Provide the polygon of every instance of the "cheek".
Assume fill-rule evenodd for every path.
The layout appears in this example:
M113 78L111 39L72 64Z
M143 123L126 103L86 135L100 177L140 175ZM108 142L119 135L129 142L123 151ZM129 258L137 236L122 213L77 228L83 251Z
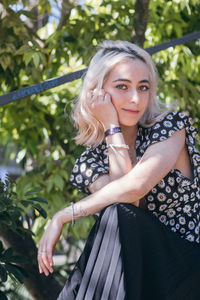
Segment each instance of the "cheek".
M116 110L119 110L120 108L123 104L123 97L121 96L117 93L112 93L111 95L111 99L114 106Z
M111 88L105 86L104 88L105 92L109 94L111 98L111 100L113 104L115 107L116 108L120 105L121 99L120 95L119 95L118 91L114 90Z
M149 93L143 95L141 101L142 99L142 105L145 109L148 105L149 103Z

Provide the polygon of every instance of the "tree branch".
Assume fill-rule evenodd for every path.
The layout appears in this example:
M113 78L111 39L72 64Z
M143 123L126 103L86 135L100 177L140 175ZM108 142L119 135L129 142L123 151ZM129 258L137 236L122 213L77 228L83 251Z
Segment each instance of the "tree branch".
M57 29L58 30L62 29L62 27L67 23L65 22L69 19L71 12L71 11L77 4L75 0L62 0L62 2L61 16Z

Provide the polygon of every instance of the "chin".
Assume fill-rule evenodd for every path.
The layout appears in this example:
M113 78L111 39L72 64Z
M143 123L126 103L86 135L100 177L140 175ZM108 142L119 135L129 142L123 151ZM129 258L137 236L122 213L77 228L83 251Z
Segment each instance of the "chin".
M132 127L138 124L138 121L134 121L136 122L120 122L120 125L123 126L128 127Z

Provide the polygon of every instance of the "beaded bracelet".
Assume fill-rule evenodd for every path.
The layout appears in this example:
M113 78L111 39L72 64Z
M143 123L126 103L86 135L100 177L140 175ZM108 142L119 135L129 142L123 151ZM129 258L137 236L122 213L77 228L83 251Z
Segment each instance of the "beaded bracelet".
M129 150L129 146L125 144L109 144L107 145L108 149L109 147L114 151L112 152L117 153L116 149L114 148L121 148Z
M106 137L113 134L122 132L121 127L116 127L109 129L105 131L105 137Z

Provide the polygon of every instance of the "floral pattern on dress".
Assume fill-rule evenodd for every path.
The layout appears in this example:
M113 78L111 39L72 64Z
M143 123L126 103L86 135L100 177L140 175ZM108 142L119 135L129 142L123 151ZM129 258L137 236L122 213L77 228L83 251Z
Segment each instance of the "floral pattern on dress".
M193 179L185 178L178 169L174 168L154 187L146 194L145 198L148 210L160 220L164 224L174 232L178 233L183 238L189 241L200 243L200 159L200 155L195 147L195 140L197 133L191 119L186 113L178 112L170 112L164 116L151 127L146 127L138 126L138 132L136 142L136 151L137 161L139 161L148 147L153 144L167 139L173 135L175 131L186 128L186 143L191 163L193 174ZM79 191L89 193L88 186L97 179L100 175L109 173L109 165L107 148L105 143L101 143L97 148L88 147L84 153L77 159L72 173L70 181L74 186L78 187ZM86 168L82 163L86 164Z
M137 156L141 155L140 147L145 143L146 147L145 152L147 147L157 142L160 142L172 136L175 131L185 128L186 130L186 144L190 159L193 172L193 179L186 178L178 169L174 168L163 178L160 181L145 197L148 209L151 203L151 212L163 223L167 226L174 232L176 232L189 241L199 243L200 241L199 233L200 223L200 156L195 147L195 140L197 133L195 128L192 124L192 120L186 113L170 112L150 128L145 128L140 125L140 143L137 143ZM152 209L154 203L154 209Z
M105 142L102 144L95 148L91 147L87 147L87 148L76 161L70 178L70 183L76 187L77 187L79 191L87 194L91 194L88 188L91 183L95 182L100 175L109 173L108 153Z

